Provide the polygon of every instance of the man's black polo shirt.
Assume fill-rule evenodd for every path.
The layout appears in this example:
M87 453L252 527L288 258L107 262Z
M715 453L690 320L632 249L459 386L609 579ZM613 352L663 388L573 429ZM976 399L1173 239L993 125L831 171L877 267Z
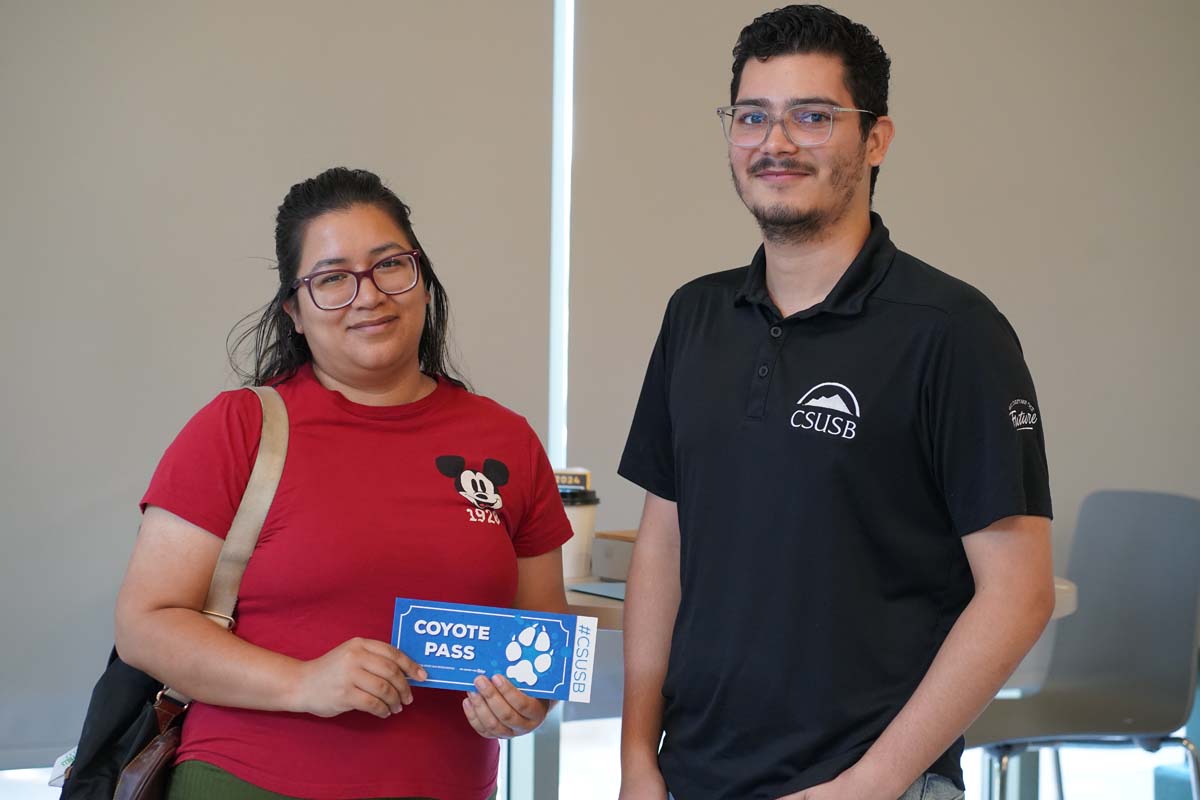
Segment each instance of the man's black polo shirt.
M999 311L975 289L896 249L879 217L872 214L872 231L863 249L823 303L782 320L767 292L762 248L749 266L690 281L672 296L652 356L618 473L649 491L678 504L681 539L681 596L664 687L664 740L659 763L677 800L772 798L832 779L859 759L908 700L975 588L960 538L1009 515L1052 515L1040 410L1016 335ZM930 767L961 785L961 740Z

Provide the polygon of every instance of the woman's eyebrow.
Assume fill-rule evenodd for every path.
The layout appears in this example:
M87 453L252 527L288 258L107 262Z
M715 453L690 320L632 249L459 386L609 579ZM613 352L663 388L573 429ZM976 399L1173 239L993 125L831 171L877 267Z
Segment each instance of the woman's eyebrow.
M335 257L318 260L313 266L312 270L315 271L325 267L340 265L348 263L348 259L341 257ZM380 245L370 250L368 256L375 257L393 249L405 250L404 246L395 242L390 242Z

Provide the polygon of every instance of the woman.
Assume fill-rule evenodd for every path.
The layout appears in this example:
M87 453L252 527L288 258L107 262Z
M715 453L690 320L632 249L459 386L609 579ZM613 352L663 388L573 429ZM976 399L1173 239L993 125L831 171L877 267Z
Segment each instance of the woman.
M469 694L409 686L426 675L413 659L388 644L395 596L565 612L560 546L571 534L545 453L524 419L463 387L446 369L446 296L413 232L407 207L370 172L337 168L292 187L279 209L275 234L280 286L255 330L254 383L275 385L287 405L290 423L289 451L280 484L240 588L236 636L199 614L221 545L248 479L258 442L262 411L252 392L225 391L195 416L167 450L142 501L144 519L117 603L116 642L123 659L196 699L186 717L170 798L295 796L313 798L430 797L446 800L481 800L493 790L498 756L496 739L528 732L543 722L549 703L523 694L502 677L480 677ZM444 467L480 471L485 461L503 464L506 479L494 481L493 513L478 514L472 497Z

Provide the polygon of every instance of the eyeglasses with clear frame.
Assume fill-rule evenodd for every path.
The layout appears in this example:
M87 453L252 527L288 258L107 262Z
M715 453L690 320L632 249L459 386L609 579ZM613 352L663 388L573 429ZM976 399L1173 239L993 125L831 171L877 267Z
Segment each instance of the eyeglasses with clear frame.
M766 142L775 123L781 124L786 138L796 147L815 147L828 142L832 134L835 115L839 113L862 113L877 116L873 112L863 109L847 108L824 104L809 103L790 106L777 116L764 107L756 105L735 105L719 107L717 111L727 141L736 147L755 148Z
M297 291L302 284L306 286L314 305L323 310L336 310L350 305L356 299L361 281L368 276L381 293L393 296L403 294L413 289L419 282L420 273L418 249L390 254L366 270L356 271L335 269L315 272L295 280L291 287L292 291Z

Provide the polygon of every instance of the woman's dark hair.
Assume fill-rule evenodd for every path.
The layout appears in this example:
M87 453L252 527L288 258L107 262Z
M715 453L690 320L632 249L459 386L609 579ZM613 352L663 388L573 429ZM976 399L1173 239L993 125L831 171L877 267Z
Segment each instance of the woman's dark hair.
M451 363L448 353L448 334L449 310L448 298L412 228L409 207L384 185L378 176L366 170L335 167L291 187L277 211L275 241L279 283L274 297L262 310L245 317L230 333L227 346L231 366L245 383L255 385L280 382L292 376L298 368L312 360L312 355L304 336L298 333L283 306L293 293L292 285L297 276L304 237L308 223L325 213L344 210L356 205L371 205L385 211L401 229L412 246L420 251L420 271L431 300L426 306L424 325L418 348L419 364L422 372L465 387L465 382ZM252 343L252 368L246 369L239 364L238 353Z
M744 65L750 57L763 60L780 55L816 53L838 57L843 64L846 84L856 108L869 111L876 115L860 114L860 129L864 142L878 117L888 114L888 93L891 62L876 36L866 27L820 5L792 5L762 14L743 29L733 50L731 103L736 103ZM874 166L871 171L871 191L872 197L880 168Z

